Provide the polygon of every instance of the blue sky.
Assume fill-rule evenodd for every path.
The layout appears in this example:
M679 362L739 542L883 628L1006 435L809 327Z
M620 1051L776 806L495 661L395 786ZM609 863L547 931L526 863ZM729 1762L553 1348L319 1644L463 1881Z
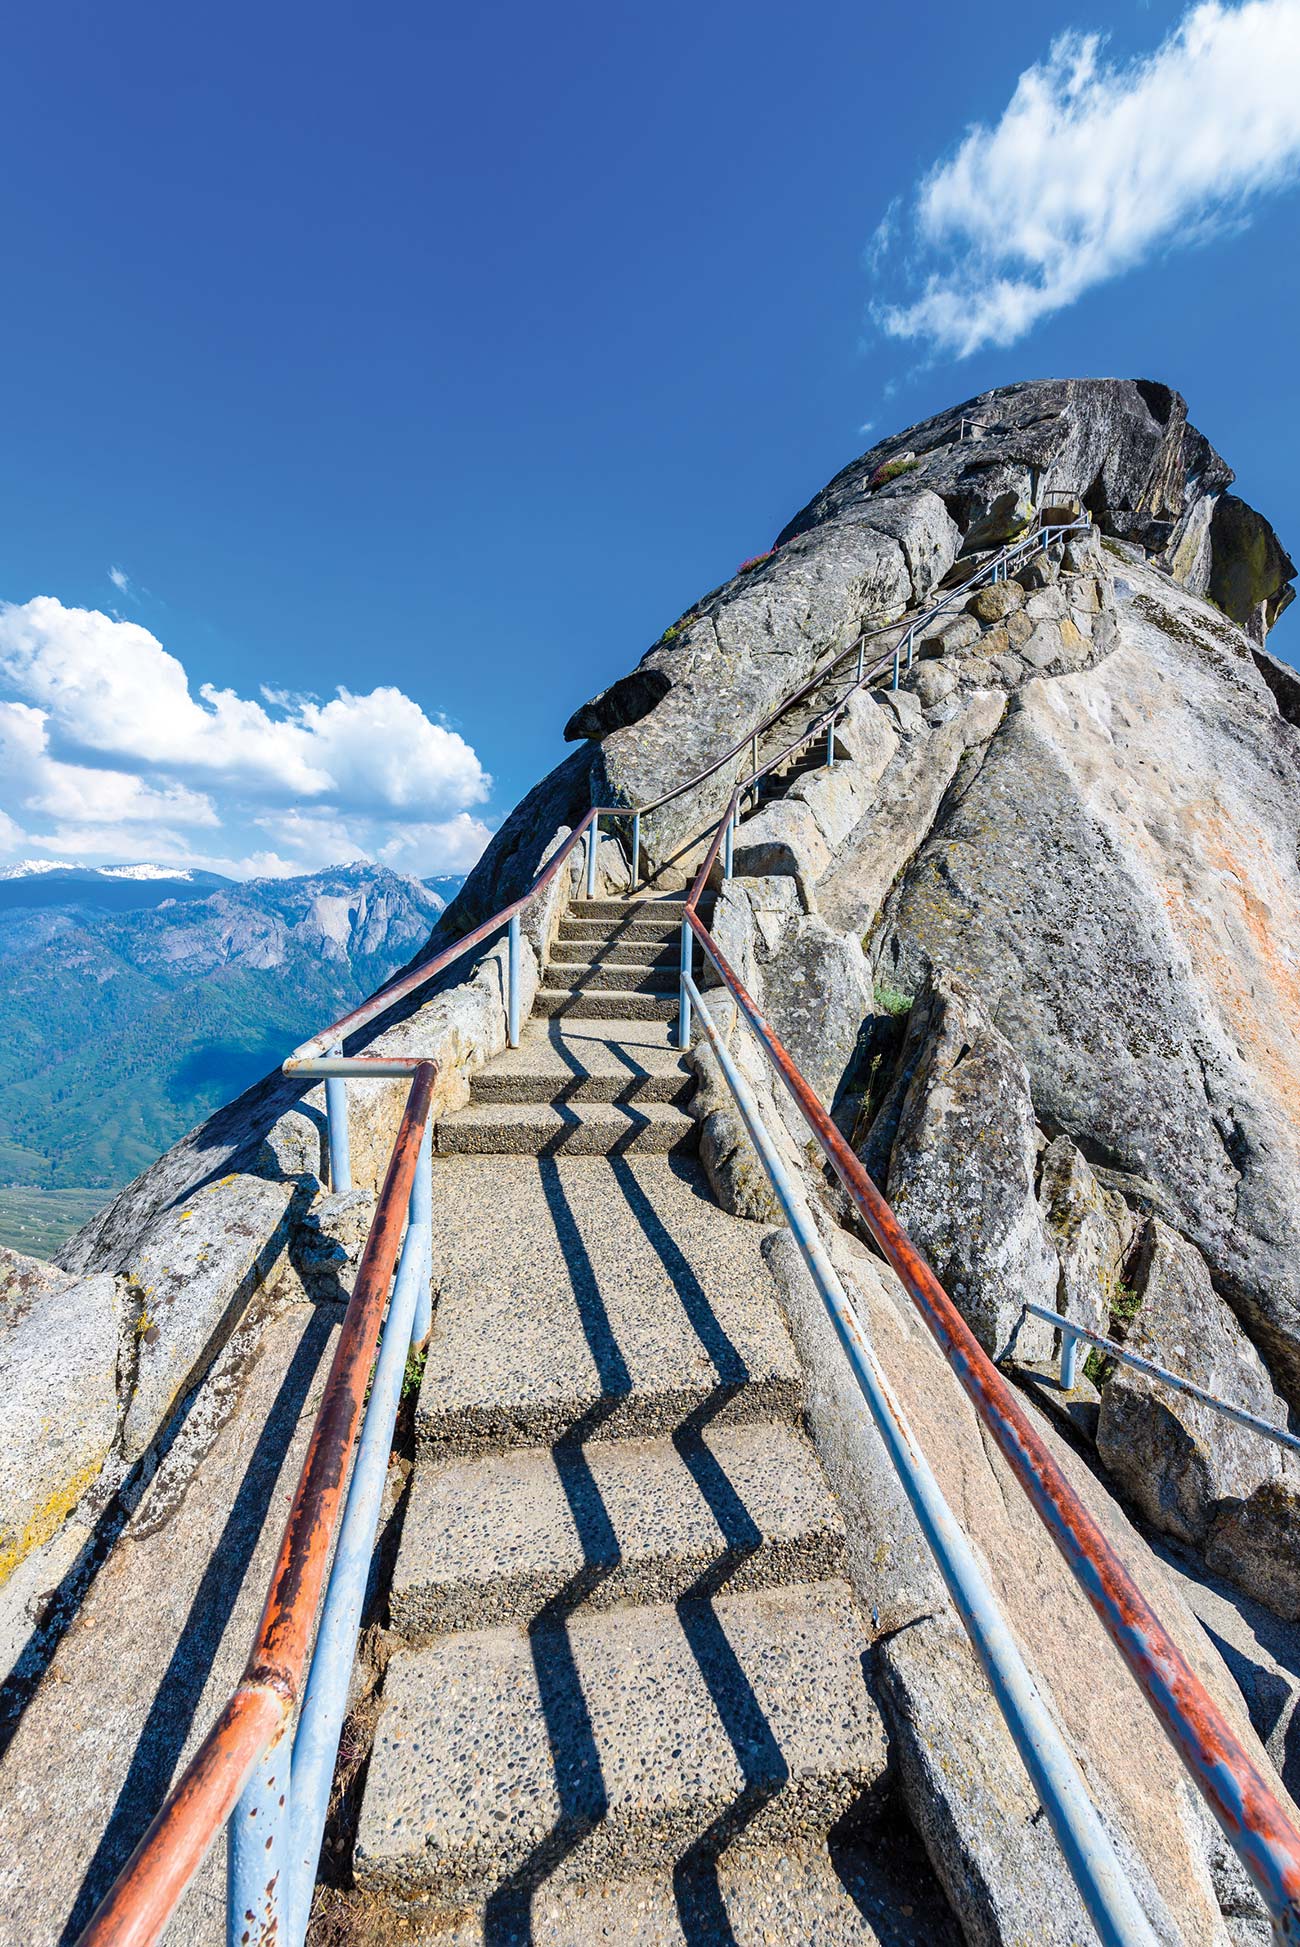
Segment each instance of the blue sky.
M421 6L72 6L53 0L9 20L0 192L9 275L0 335L7 390L0 545L0 858L188 859L240 872L301 870L363 851L419 873L463 869L503 813L564 751L559 732L572 707L629 667L685 605L757 551L825 480L874 439L985 387L1029 376L1119 373L1170 381L1293 551L1300 542L1296 455L1300 0L1251 0L1243 7L1089 6L997 34L986 11L746 4L434 10ZM1273 646L1292 657L1300 625L1286 617Z

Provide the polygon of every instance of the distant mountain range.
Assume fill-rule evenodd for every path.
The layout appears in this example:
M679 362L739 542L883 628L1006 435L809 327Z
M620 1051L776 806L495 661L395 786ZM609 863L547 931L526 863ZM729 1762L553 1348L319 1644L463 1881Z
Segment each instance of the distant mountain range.
M0 868L0 1185L37 1192L108 1191L127 1181L176 1138L281 1060L290 1047L370 993L416 951L463 880L445 877L423 882L362 861L304 877L235 882L210 873L159 866L87 867L31 862ZM0 1240L20 1241L4 1223L5 1188L0 1187Z

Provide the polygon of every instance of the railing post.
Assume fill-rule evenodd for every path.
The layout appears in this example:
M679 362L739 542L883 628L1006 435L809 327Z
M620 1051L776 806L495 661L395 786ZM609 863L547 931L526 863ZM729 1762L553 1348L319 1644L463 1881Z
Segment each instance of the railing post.
M893 650L892 689L897 692L899 686L900 660L900 645L896 642Z
M332 1077L326 1079L325 1084L330 1180L331 1191L336 1194L346 1193L352 1189L348 1116L347 1083L343 1078ZM342 1054L341 1042L329 1052Z
M860 685L863 679L864 671L865 641L860 639L858 647L857 676L857 681Z
M632 890L636 890L639 881L640 861L640 830L641 814L639 808L633 813L632 836L631 881Z
M692 948L692 935L689 918L683 917L681 932L679 998L679 1010L676 1028L676 1044L679 1049L689 1048L691 1035L691 1005L687 985L691 972Z
M909 671L913 665L914 647L914 638L915 630L913 628L908 630L907 641L907 667Z
M290 1771L292 1744L287 1725L263 1755L229 1818L227 1845L227 1947L268 1947L287 1940L290 1869Z
M827 742L826 763L828 768L833 768L835 763L834 737L835 723L833 716L827 726Z
M1083 1343L1078 1336L1062 1328L1061 1333L1061 1346L1060 1379L1063 1390L1072 1391L1077 1383L1077 1371L1081 1349Z
M723 850L724 878L728 880L733 876L733 853L735 822L735 811L729 813L724 839Z
M758 770L759 759L758 742L758 738L756 734L752 741L752 751L751 774L756 774Z
M587 852L586 896L590 900L595 898L596 878L596 860L599 832L599 814L595 813L588 829Z
M519 1046L520 990L520 914L516 911L510 918L508 929L508 1041L511 1048Z
M426 1123L418 1154L408 1209L408 1228L422 1232L421 1265L412 1322L411 1343L419 1344L427 1337L431 1327L432 1189L431 1155L434 1119L432 1110Z

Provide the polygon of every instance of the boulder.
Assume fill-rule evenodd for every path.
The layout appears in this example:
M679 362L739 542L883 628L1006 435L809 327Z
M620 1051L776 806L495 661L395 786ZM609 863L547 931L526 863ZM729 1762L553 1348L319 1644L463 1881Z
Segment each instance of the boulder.
M4 1403L4 1439L0 1447L0 1587L29 1553L45 1545L96 1478L115 1441L118 1425L117 1371L124 1309L116 1279L106 1274L75 1276L0 1246L0 1398Z
M1092 1170L1068 1136L1060 1136L1048 1146L1041 1157L1038 1186L1039 1205L1060 1266L1057 1311L1096 1332L1109 1333L1111 1313L1119 1298L1125 1265L1135 1237L1137 1225L1121 1196L1100 1186Z
M956 655L979 640L980 634L979 618L972 614L942 614L929 630L917 636L916 653L923 658Z
M775 874L791 875L811 892L833 856L809 804L789 796L764 806L739 826L734 839L733 870L742 877L762 877Z
M1269 522L1235 495L1225 493L1216 501L1210 531L1211 564L1208 583L1208 596L1260 646L1279 615L1294 598L1295 565L1281 547Z
M1006 580L990 584L976 591L966 604L967 612L984 625L1000 622L1013 610L1023 606L1026 592L1014 581Z
M992 1357L1030 1360L1051 1355L1053 1328L1024 1316L1025 1302L1054 1306L1059 1268L1035 1196L1036 1127L1027 1071L976 995L944 971L935 968L908 1028L914 1069L899 1116L888 1168L888 1197L898 1217Z
M1034 508L1031 500L1023 493L1011 487L980 505L966 531L963 552L976 552L1000 546L1024 534L1034 519Z
M1222 1506L1211 1525L1205 1552L1208 1567L1242 1589L1274 1613L1290 1621L1300 1620L1300 1485L1293 1460L1288 1460L1286 1473L1261 1481L1242 1501Z
M1225 1502L1239 1502L1282 1472L1282 1452L1276 1445L1162 1383L1120 1363L1103 1389L1097 1436L1098 1455L1128 1501L1157 1528L1203 1548L1213 1519ZM1286 1409L1272 1388L1262 1361L1211 1283L1204 1261L1192 1245L1156 1217L1145 1226L1134 1273L1138 1310L1126 1333L1130 1349L1256 1416L1284 1429Z

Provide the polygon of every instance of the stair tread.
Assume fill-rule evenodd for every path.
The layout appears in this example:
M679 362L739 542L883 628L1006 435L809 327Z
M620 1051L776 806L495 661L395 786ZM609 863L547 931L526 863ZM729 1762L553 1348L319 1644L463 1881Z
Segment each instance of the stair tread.
M677 1105L650 1100L615 1102L598 1101L477 1101L439 1120L435 1144L440 1155L497 1153L552 1154L566 1149L576 1153L603 1154L632 1149L662 1149L695 1139L697 1127L692 1117Z
M676 992L654 993L623 989L602 989L589 986L561 987L546 986L538 989L534 1002L534 1015L549 1017L559 1014L572 1015L584 1014L590 1019L611 1018L669 1020L679 1011Z
M680 1051L672 1045L672 1024L665 1020L585 1020L578 1015L529 1020L522 1029L519 1046L494 1057L473 1078L472 1101L671 1100L687 1099L695 1083Z
M760 1247L766 1231L728 1216L712 1200L698 1163L681 1155L574 1159L500 1155L486 1165L472 1157L436 1158L433 1173L433 1261L438 1304L416 1416L419 1443L459 1454L536 1444L565 1435L652 1435L676 1428L686 1414L706 1407L729 1421L796 1414L802 1395L801 1372Z
M423 1648L398 1650L389 1663L354 1852L355 1881L364 1889L476 1900L544 1858L560 1879L600 1879L611 1871L666 1863L692 1842L771 1844L830 1827L884 1778L885 1732L862 1675L865 1632L847 1585L829 1581L675 1606L647 1606L573 1616L564 1630L533 1633L512 1627L452 1633ZM555 1860L556 1838L568 1838L568 1849Z
M705 1429L697 1439L595 1441L580 1450L529 1449L477 1459L417 1461L392 1582L392 1621L406 1636L513 1621L529 1622L563 1594L600 1608L631 1600L673 1601L703 1587L738 1590L835 1574L842 1557L843 1525L813 1450L801 1432L781 1423Z
M449 1921L441 1914L411 1938L411 1947L529 1947L536 1941L555 1947L700 1947L705 1940L730 1943L730 1947L775 1947L775 1943L803 1943L803 1947L960 1947L960 1936L936 1889L923 1883L913 1860L899 1874L892 1859L887 1869L866 1846L801 1842L797 1850L789 1847L725 1852L715 1863L696 1865L694 1871L666 1867L624 1879L587 1885L545 1883L519 1898L517 1913L494 1910L490 1924L477 1914Z

